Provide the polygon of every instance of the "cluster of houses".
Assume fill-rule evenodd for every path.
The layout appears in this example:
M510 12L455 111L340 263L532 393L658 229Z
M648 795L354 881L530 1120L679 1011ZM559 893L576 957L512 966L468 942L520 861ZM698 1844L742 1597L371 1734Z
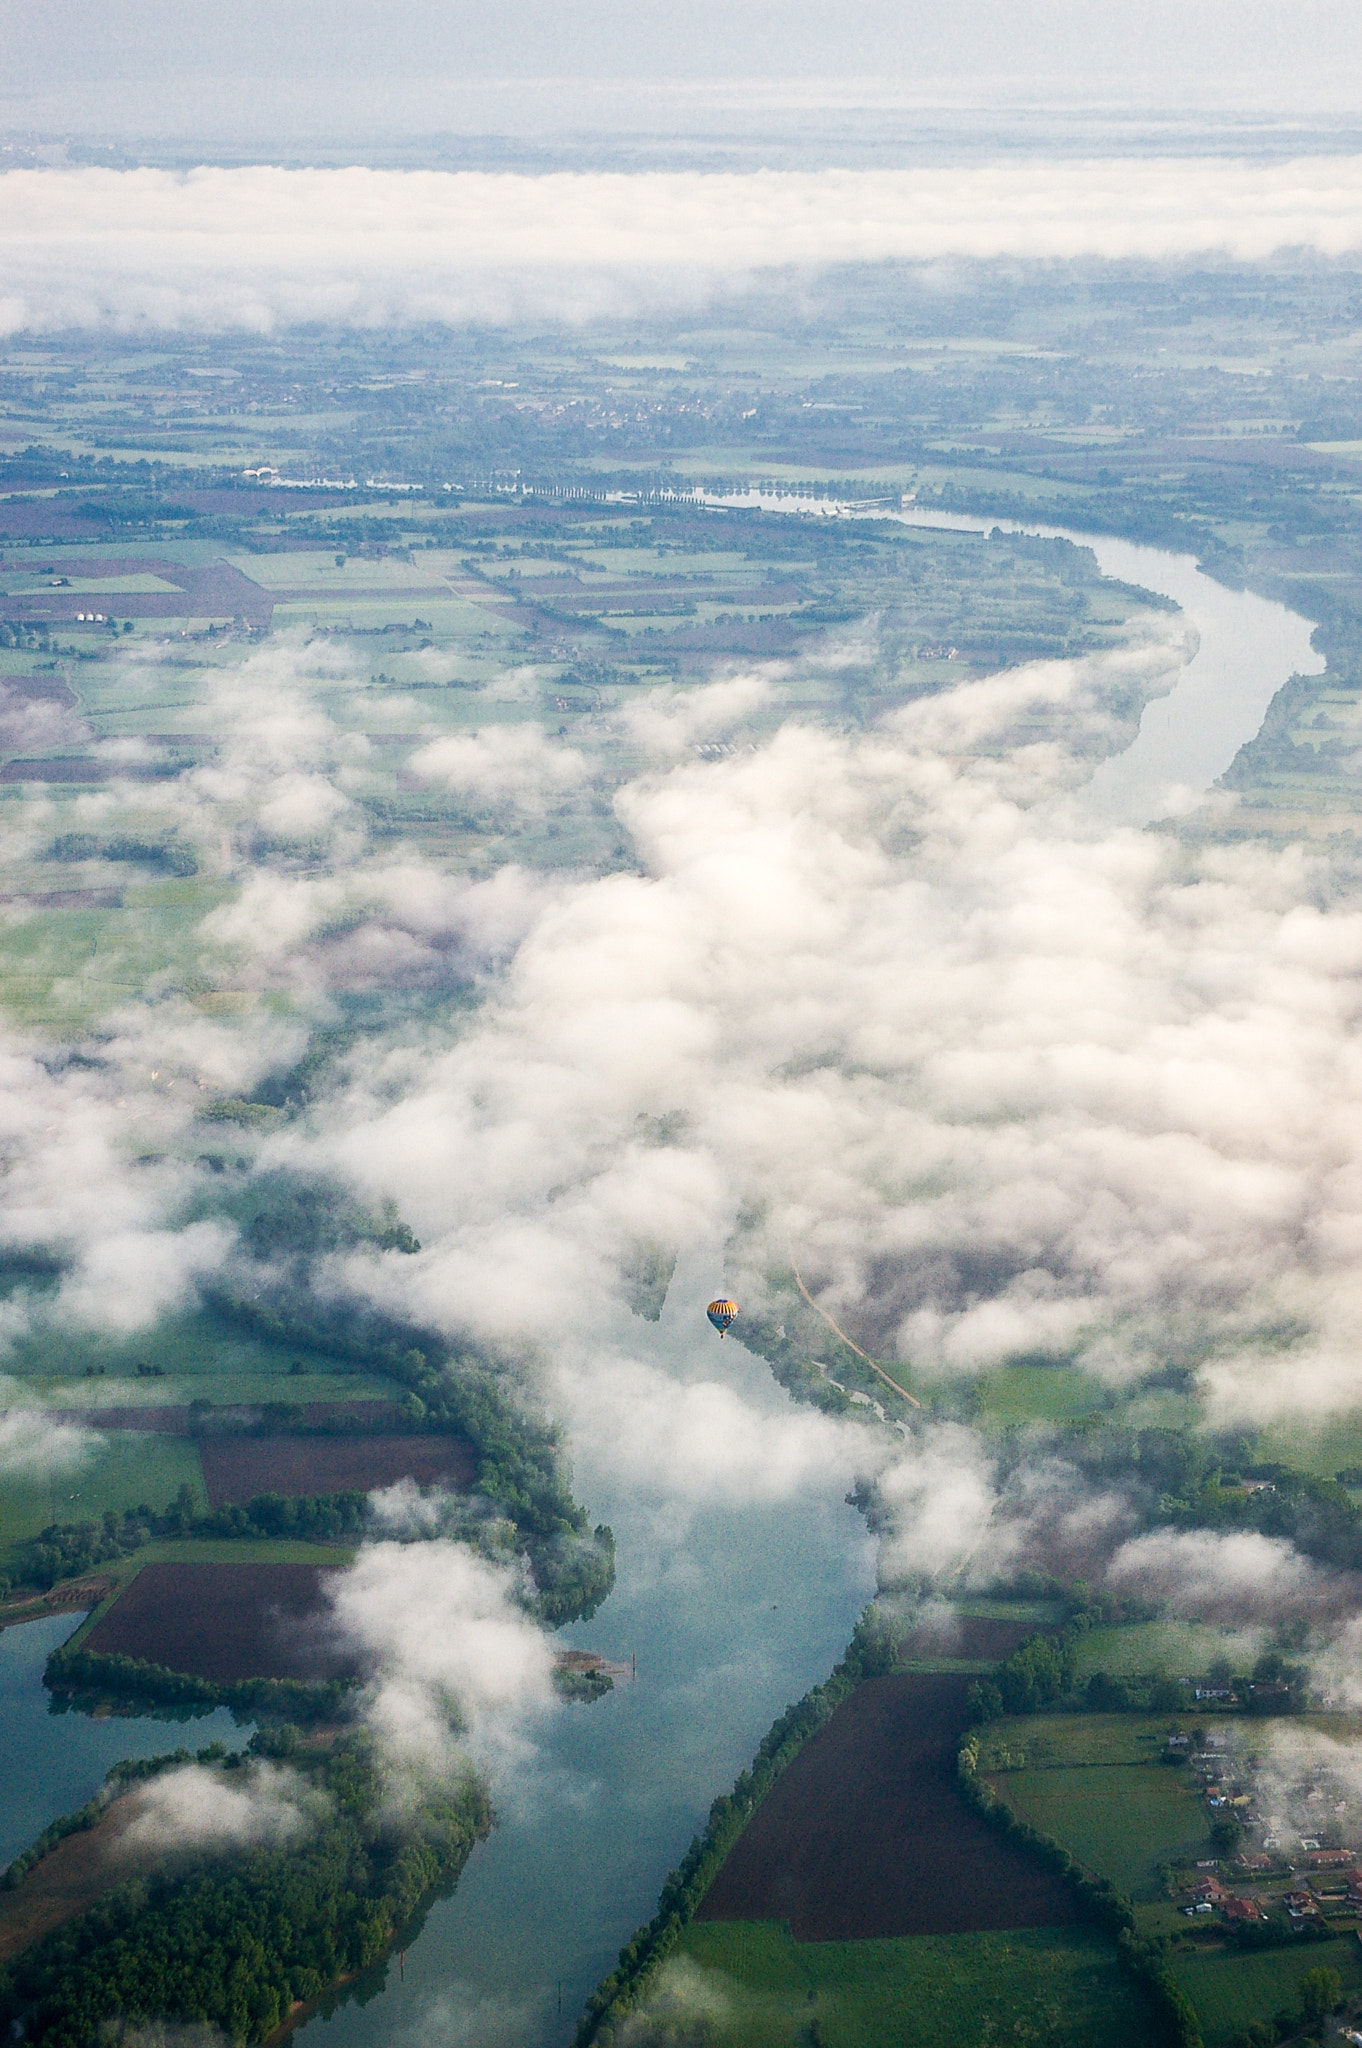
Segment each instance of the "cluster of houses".
M1205 1861L1176 1886L1187 1918L1218 1915L1228 1924L1266 1922L1275 1910L1283 1911L1292 1924L1303 1929L1308 1922L1362 1916L1362 1851L1337 1843L1323 1842L1317 1834L1288 1835L1280 1822L1260 1815L1251 1757L1232 1754L1225 1736L1208 1733L1195 1754L1188 1735L1176 1732L1167 1738L1170 1754L1185 1753L1201 1785L1202 1798L1209 1813L1219 1819L1234 1818L1255 1837L1230 1857ZM1301 1803L1324 1811L1331 1792L1318 1781L1300 1789ZM1333 1816L1346 1812L1347 1800L1332 1799Z
M1282 1907L1291 1923L1301 1925L1310 1920L1362 1915L1362 1872L1354 1849L1303 1851L1303 1862L1279 1862L1266 1853L1248 1853L1234 1860L1236 1890L1209 1870L1183 1889L1185 1915L1191 1918L1219 1913L1228 1924L1266 1921L1273 1907ZM1274 1877L1290 1879L1289 1889L1244 1889L1255 1880L1270 1882Z

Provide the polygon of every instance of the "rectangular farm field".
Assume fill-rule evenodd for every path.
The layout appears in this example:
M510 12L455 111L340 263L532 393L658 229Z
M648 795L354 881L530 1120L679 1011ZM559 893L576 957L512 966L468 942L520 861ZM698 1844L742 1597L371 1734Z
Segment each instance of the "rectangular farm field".
M458 1488L471 1486L477 1473L472 1448L465 1439L451 1435L402 1435L317 1436L295 1435L205 1437L199 1447L208 1497L212 1507L243 1503L265 1494L300 1497L384 1488L408 1477L424 1488L440 1484Z
M700 1921L785 1920L798 1941L827 1942L1072 1924L1079 1915L1073 1892L1034 1856L1001 1836L961 1797L956 1766L956 1746L966 1721L967 1676L908 1672L870 1680L858 1687L786 1769L740 1835L699 1910Z
M120 1654L225 1685L253 1677L310 1680L356 1677L355 1656L330 1635L320 1566L300 1563L163 1563L145 1565L84 1638L80 1648L100 1654Z
M1159 1864L1202 1847L1207 1839L1207 1820L1184 1774L1151 1763L1031 1769L1001 1773L994 1782L1010 1807L1037 1830L1060 1841L1085 1867L1109 1878L1138 1901L1160 1896Z
M50 1480L8 1479L0 1496L0 1553L35 1536L51 1523L97 1521L107 1508L117 1512L146 1503L158 1511L165 1509L184 1484L189 1484L201 1505L205 1494L196 1445L188 1439L129 1429L100 1432L94 1439L89 1459L75 1471L53 1476Z
M683 1935L676 1953L704 1973L703 1989L720 1994L707 2038L718 2048L806 2048L811 2040L830 2048L976 2048L990 2042L1046 2043L1046 2048L1141 2048L1157 2037L1154 2017L1138 1989L1120 1970L1112 1941L1090 1928L1029 1929L873 1941L796 1943L782 1924L741 1922L692 1924ZM665 1976L659 2004L668 1997Z

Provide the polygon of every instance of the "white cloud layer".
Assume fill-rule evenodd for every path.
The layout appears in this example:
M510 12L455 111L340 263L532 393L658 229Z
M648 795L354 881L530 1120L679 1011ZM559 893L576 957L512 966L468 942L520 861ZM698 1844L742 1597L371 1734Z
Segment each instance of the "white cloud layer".
M552 1654L544 1633L515 1602L513 1576L452 1541L381 1542L365 1546L353 1567L330 1580L330 1596L338 1627L375 1669L363 1709L391 1764L400 1770L449 1771L458 1756L454 1730L461 1725L467 1745L483 1762L517 1755L532 1719L552 1705Z
M102 1447L103 1439L95 1432L50 1418L43 1410L15 1409L0 1413L0 1479L23 1482L77 1471ZM12 1383L0 1382L0 1401Z
M501 1343L575 1357L593 1337L640 1235L671 1247L724 1238L742 1215L729 1279L753 1306L794 1255L858 1341L937 1373L972 1372L1022 1352L1067 1355L1117 1384L1177 1357L1193 1362L1222 1413L1324 1412L1353 1404L1362 1307L1355 1252L1362 1230L1361 915L1317 906L1322 880L1304 851L1185 845L1166 834L1101 830L1065 806L1111 737L1114 690L1168 687L1181 647L1161 634L1115 656L1037 665L908 708L857 736L794 722L723 760L678 764L663 731L659 766L616 796L644 871L561 885L533 911L507 974L457 1042L373 1049L318 1121L314 1154L378 1197L395 1194L426 1249L402 1268L399 1307ZM349 1277L382 1295L398 1278L356 1259Z
M1317 1609L1328 1599L1331 1578L1283 1540L1248 1531L1223 1533L1206 1530L1177 1531L1163 1527L1125 1542L1108 1565L1108 1579L1117 1590L1134 1590L1189 1618L1214 1621L1278 1620Z
M528 813L541 812L550 799L580 786L588 778L588 763L579 751L550 740L541 726L530 723L490 727L478 734L451 734L435 739L412 755L409 766L415 775L444 785L456 794L495 803L504 802Z
M1294 247L1334 256L1362 246L1362 157L1331 156L1262 163L1212 157L1055 160L1019 157L1005 163L875 171L511 175L349 169L23 170L0 176L0 332L85 326L265 330L306 320L355 324L591 317L650 304L695 303L723 284L772 268L957 257L1174 259L1218 250L1247 261Z
M319 1809L317 1796L295 1772L259 1762L229 1777L221 1770L193 1764L162 1774L128 1795L134 1813L119 1837L120 1853L131 1856L202 1852L224 1853L256 1846L277 1847L299 1839L310 1831Z

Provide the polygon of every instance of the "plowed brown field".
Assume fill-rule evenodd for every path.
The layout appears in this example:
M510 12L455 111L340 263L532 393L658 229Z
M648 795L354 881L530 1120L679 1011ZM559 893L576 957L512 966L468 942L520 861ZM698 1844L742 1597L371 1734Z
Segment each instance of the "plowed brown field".
M253 1677L318 1680L357 1676L354 1652L330 1640L320 1567L304 1564L161 1563L145 1565L81 1645L96 1653L129 1655L222 1685Z
M463 1438L443 1435L341 1436L227 1436L202 1438L199 1454L211 1506L246 1502L265 1493L297 1497L384 1488L408 1476L423 1487L442 1482L455 1487L470 1486L476 1474L472 1449Z
M955 1750L966 1721L967 1677L906 1673L863 1682L789 1766L743 1832L698 1911L700 1920L786 1920L796 1941L836 1941L1063 1925L1080 1919L1074 1897L1060 1879L992 1830L961 1796L955 1774Z

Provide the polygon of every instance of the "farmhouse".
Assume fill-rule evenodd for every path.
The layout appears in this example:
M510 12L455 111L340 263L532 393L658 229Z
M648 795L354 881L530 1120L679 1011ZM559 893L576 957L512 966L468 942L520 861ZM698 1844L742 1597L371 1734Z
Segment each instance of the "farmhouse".
M1191 1889L1191 1896L1195 1902L1222 1907L1230 1895L1225 1887L1215 1877L1208 1877L1197 1882Z
M1225 1899L1224 1910L1227 1920L1241 1922L1257 1922L1265 1919L1266 1915L1257 1901L1243 1896L1232 1896Z
M1283 1902L1290 1916L1294 1919L1317 1915L1319 1910L1317 1901L1309 1891L1301 1890L1294 1890L1285 1894Z

